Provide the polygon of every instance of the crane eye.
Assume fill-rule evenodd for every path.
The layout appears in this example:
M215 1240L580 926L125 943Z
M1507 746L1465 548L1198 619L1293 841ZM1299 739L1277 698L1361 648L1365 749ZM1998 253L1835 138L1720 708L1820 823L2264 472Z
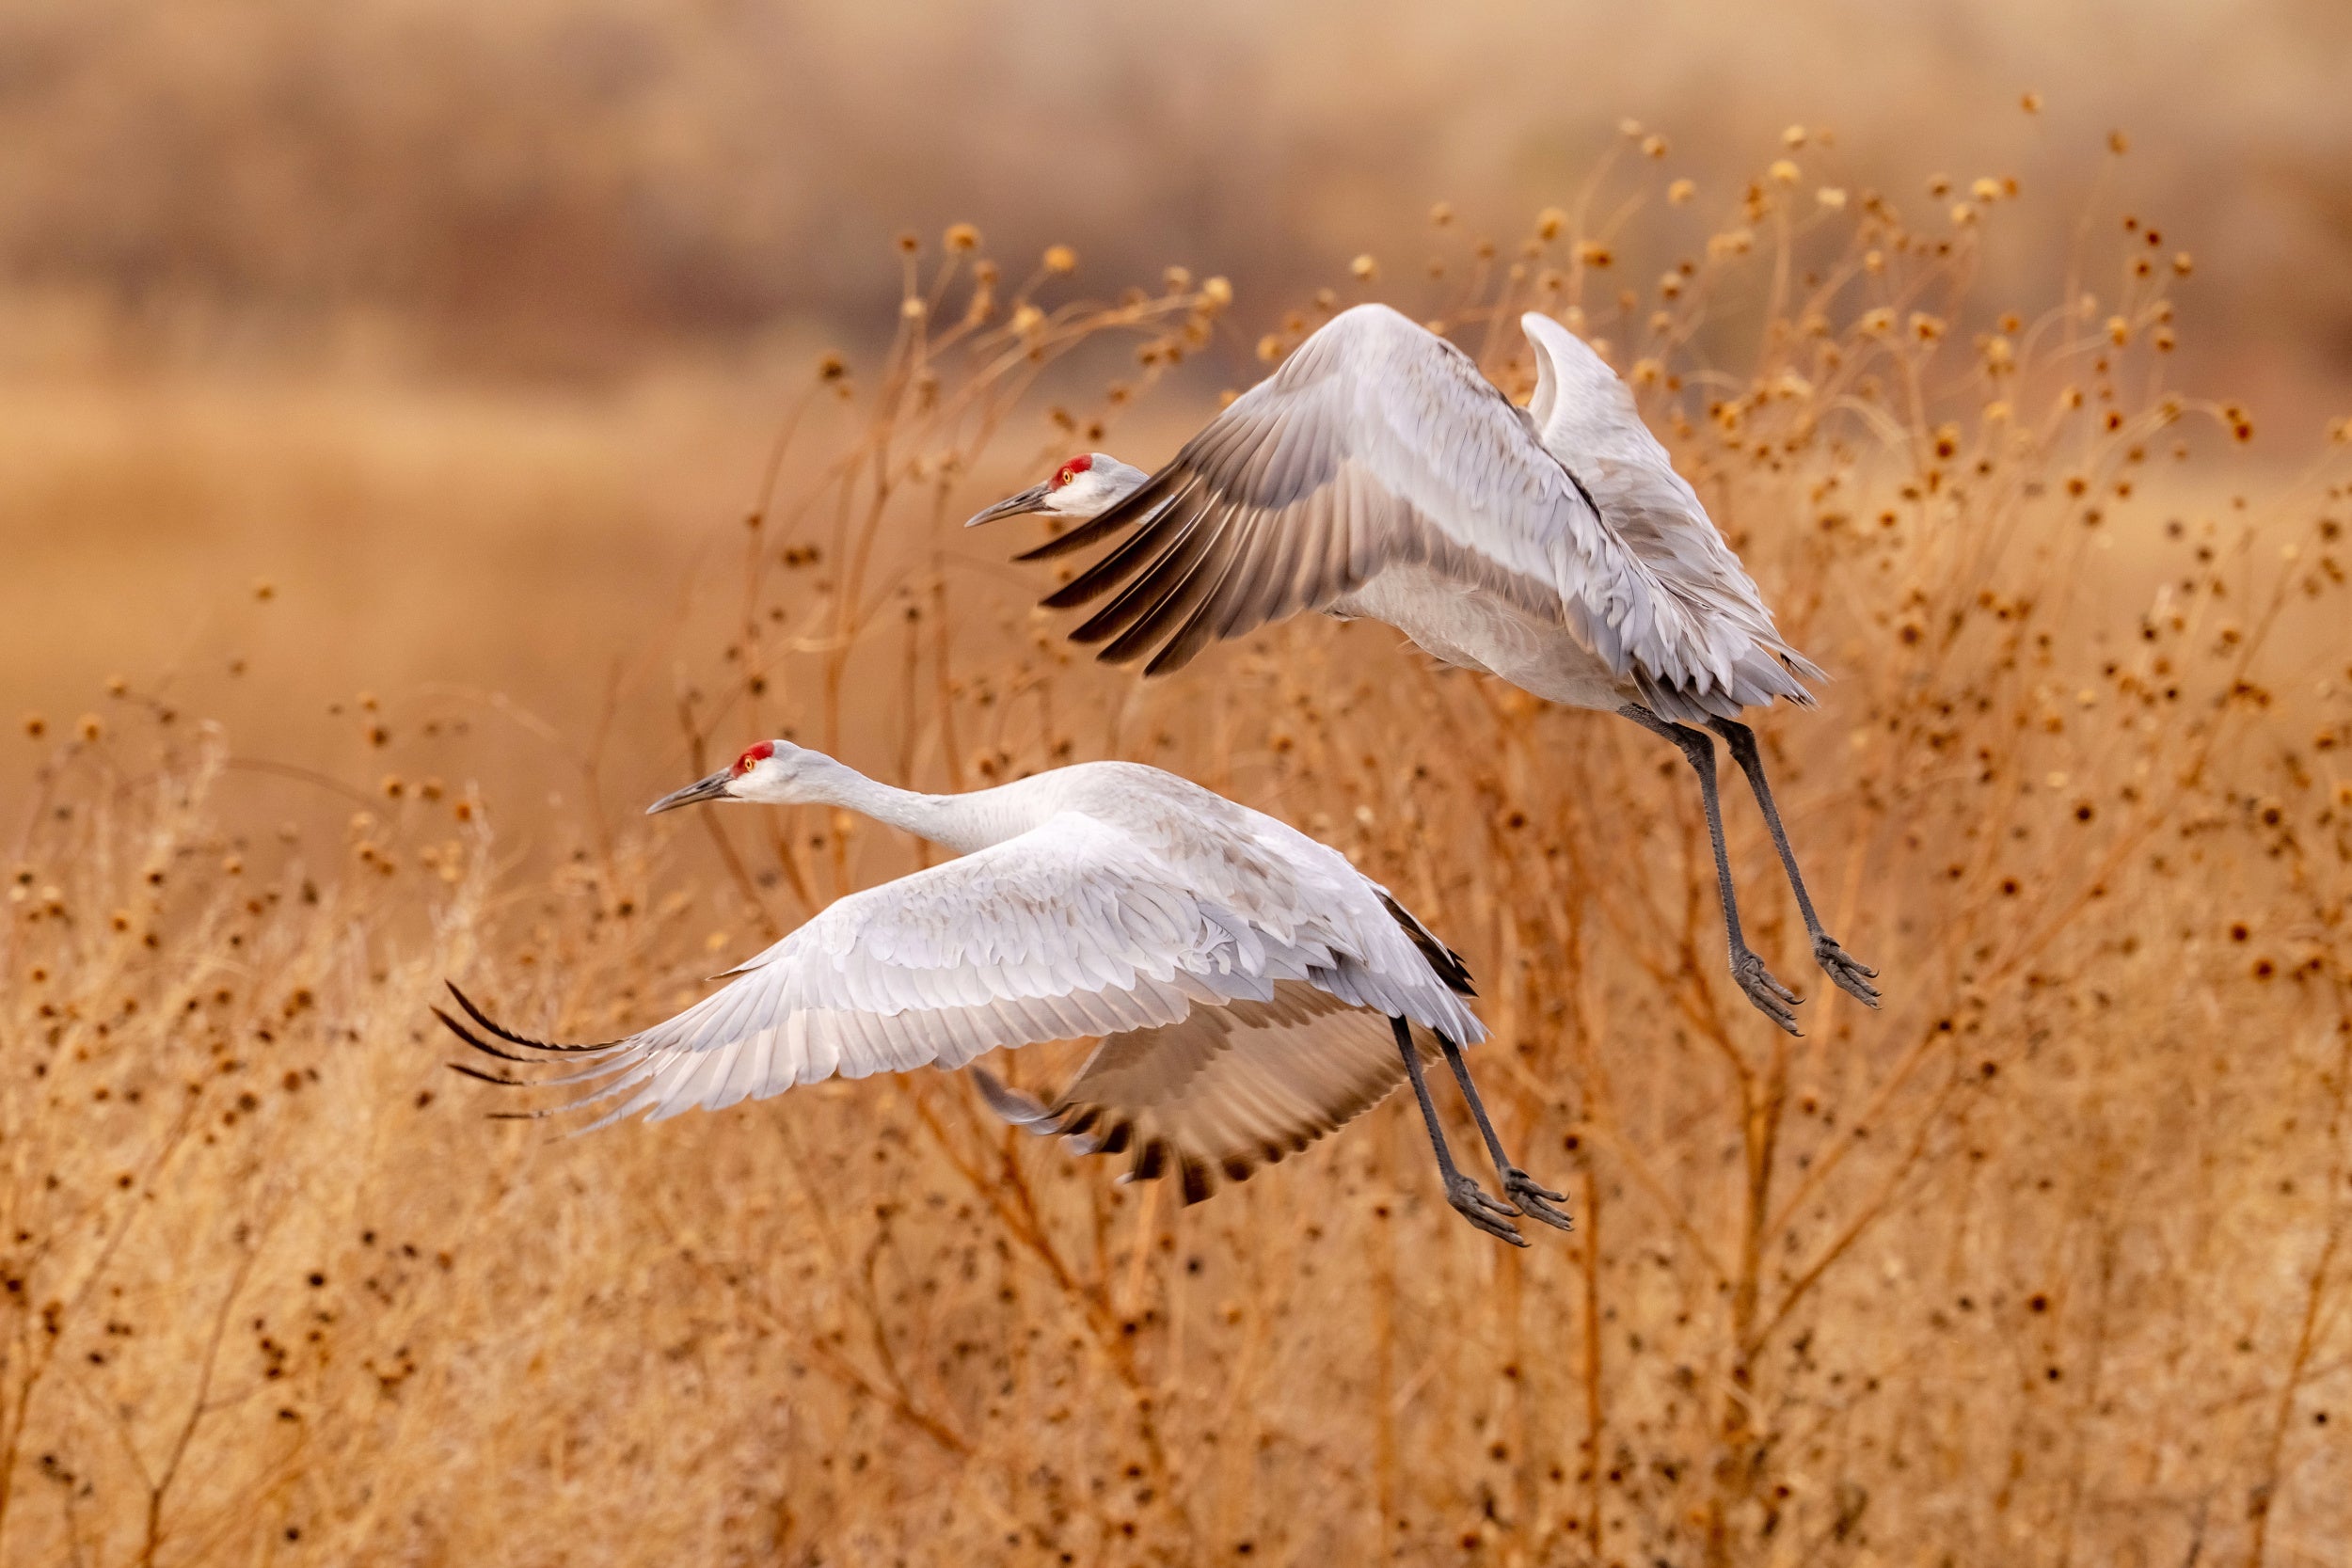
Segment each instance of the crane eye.
M735 776L739 777L748 772L756 763L766 760L775 754L772 741L761 741L749 748L739 756L732 770Z

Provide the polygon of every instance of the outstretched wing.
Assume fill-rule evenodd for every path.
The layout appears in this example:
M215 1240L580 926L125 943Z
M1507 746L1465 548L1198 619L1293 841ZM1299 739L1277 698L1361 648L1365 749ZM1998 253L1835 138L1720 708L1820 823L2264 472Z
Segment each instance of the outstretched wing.
M538 1060L532 1051L561 1050L591 1059L587 1070L556 1082L594 1084L583 1103L618 1101L596 1125L644 1111L655 1120L694 1106L715 1109L832 1076L856 1077L930 1065L956 1069L990 1049L1174 1025L1201 1005L1272 1000L1275 983L1334 974L1346 958L1305 936L1288 941L1185 889L1162 860L1121 832L1069 812L1000 845L840 899L741 970L732 983L667 1022L602 1047L545 1047L498 1027L461 996L460 1005L493 1043L445 1013L442 1020L475 1046L512 1060Z
M1562 626L1616 673L1665 688L1708 689L1731 674L1707 663L1708 644L1690 613L1617 534L1575 474L1538 443L1529 422L1455 346L1383 306L1361 306L1341 314L1309 339L1274 374L1235 401L1144 484L1103 515L1029 553L1050 557L1120 532L1127 537L1045 602L1064 609L1115 594L1073 638L1107 643L1101 657L1121 663L1151 654L1148 674L1181 668L1213 640L1232 638L1298 610L1328 609L1390 567L1407 563Z
M1543 447L1580 478L1614 531L1675 597L1702 610L1695 620L1710 644L1708 666L1730 668L1729 693L1740 704L1760 704L1779 695L1807 705L1813 701L1799 678L1821 679L1823 674L1780 636L1757 588L1708 515L1692 486L1674 468L1670 455L1642 420L1629 388L1592 348L1562 324L1539 312L1527 312L1520 323L1535 353L1538 381L1527 414Z
M1037 1132L1072 1137L1085 1152L1131 1153L1130 1180L1177 1175L1187 1204L1210 1196L1219 1180L1245 1180L1259 1167L1297 1151L1382 1101L1405 1077L1390 1019L1304 984L1280 982L1268 1002L1242 1001L1224 1007L1197 1009L1179 1022L1106 1038L1051 1107L975 1068L972 1073L992 1107L1007 1119ZM1417 1048L1435 1053L1427 1030L1415 1027Z

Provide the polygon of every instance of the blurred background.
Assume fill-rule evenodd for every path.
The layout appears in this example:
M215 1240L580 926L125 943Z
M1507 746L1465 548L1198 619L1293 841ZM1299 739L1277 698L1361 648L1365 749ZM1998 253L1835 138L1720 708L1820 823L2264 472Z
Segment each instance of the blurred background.
M2352 339L2352 8L2333 0L1821 0L1769 6L1370 0L789 4L768 0L0 0L0 1562L2342 1562L2352 1507L2352 675L2342 639ZM1004 1130L954 1078L911 1073L570 1142L480 1117L499 1091L450 1077L429 1009L454 975L526 1031L602 1038L654 1019L834 896L919 863L901 836L819 813L635 813L768 733L829 743L882 777L945 789L1106 753L1161 762L1325 836L1432 920L1480 974L1489 1101L1532 1168L1571 1189L1579 1233L1506 1256L1438 1203L1408 1106L1193 1210ZM1365 297L1438 317L1508 386L1519 308L1546 308L1601 341L1796 640L1833 672L1820 710L1758 721L1829 925L1888 977L1883 1013L1824 993L1753 814L1729 813L1750 936L1811 1003L1791 1043L1725 987L1708 839L1681 766L1628 727L1435 670L1376 625L1292 624L1149 686L1072 656L1010 552L1035 534L954 525L1077 449L1155 463L1331 309ZM1007 1069L1041 1089L1063 1064L1046 1047Z
M292 7L257 0L6 0L0 6L0 666L26 707L77 707L94 678L179 665L197 628L265 574L334 608L338 645L305 650L306 672L343 686L495 676L562 710L577 672L545 666L555 617L629 614L580 573L636 588L681 566L689 535L741 508L784 393L823 348L878 349L895 325L894 237L975 221L1000 258L1074 246L1081 290L1107 296L1174 263L1232 277L1240 302L1193 385L1247 385L1255 337L1366 250L1409 277L1441 199L1476 233L1518 234L1537 207L1571 198L1628 119L1666 139L1665 166L1721 212L1794 124L1821 130L1808 151L1842 183L1926 208L1931 179L2015 178L2026 194L1980 252L1993 294L2060 277L2091 218L2144 206L2200 268L2181 293L2184 380L2308 424L2352 384L2352 126L2338 89L2352 62L2352 11L2331 0L1810 3L1730 19L1714 4L1324 3L785 5L763 0L532 0ZM551 446L566 450L548 480L489 477L448 496L425 469ZM544 597L474 607L467 591L519 558L550 574ZM416 531L446 535L427 576ZM383 494L433 490L429 510Z
M2080 150L2117 128L2135 137L2130 182L2212 269L2194 309L2209 368L2270 387L2343 386L2352 371L2352 123L2336 92L2352 59L2352 12L2329 0L1811 1L1729 20L1717 5L1301 3L786 5L765 0L525 0L491 7L444 0L294 8L254 0L10 0L0 16L0 266L18 295L71 313L59 331L107 329L117 349L197 360L392 356L432 369L554 377L623 373L663 353L736 353L794 324L850 334L888 321L895 287L873 261L896 231L979 219L1005 254L1075 245L1096 279L1148 277L1170 261L1228 273L1248 299L1287 298L1364 250L1413 240L1423 209L1448 198L1473 223L1508 228L1575 183L1625 117L1669 135L1677 171L1716 182L1738 177L1789 122L1841 132L1854 182L1910 196L1931 172L2015 174L2042 198L2009 262L2041 276L2063 247L2095 166ZM55 337L18 325L7 353L21 371L57 352ZM2005 114L2028 90L2043 96L2040 118Z

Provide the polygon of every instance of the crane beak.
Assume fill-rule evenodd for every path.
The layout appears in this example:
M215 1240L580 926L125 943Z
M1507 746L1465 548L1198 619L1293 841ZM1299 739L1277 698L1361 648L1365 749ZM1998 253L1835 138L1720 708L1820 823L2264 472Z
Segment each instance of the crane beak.
M645 816L657 815L679 807L709 800L723 800L734 799L729 787L733 777L731 770L723 769L662 797L646 808Z
M979 512L966 521L965 528L976 527L1006 517L1040 512L1053 488L1050 481L1041 483Z

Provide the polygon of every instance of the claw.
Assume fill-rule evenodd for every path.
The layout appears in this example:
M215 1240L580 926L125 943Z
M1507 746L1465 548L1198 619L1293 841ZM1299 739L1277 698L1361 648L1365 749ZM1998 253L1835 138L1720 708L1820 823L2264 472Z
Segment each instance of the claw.
M1792 1036L1802 1034L1796 1024L1793 1007L1802 1001L1770 974L1759 958L1751 951L1736 957L1731 966L1734 978L1748 998L1759 1010Z
M1467 1178L1457 1177L1448 1186L1449 1203L1476 1227L1512 1244L1524 1247L1530 1244L1507 1220L1495 1217L1499 1214L1518 1214L1518 1211L1495 1199Z
M1565 1201L1565 1195L1540 1186L1524 1171L1513 1166L1503 1173L1503 1192L1518 1208L1522 1214L1565 1230L1574 1229L1570 1215L1550 1207L1546 1200Z
M1830 979L1841 989L1871 1007L1877 1007L1882 1000L1879 989L1867 983L1879 974L1846 953L1835 939L1825 934L1816 940L1814 946L1814 958Z

